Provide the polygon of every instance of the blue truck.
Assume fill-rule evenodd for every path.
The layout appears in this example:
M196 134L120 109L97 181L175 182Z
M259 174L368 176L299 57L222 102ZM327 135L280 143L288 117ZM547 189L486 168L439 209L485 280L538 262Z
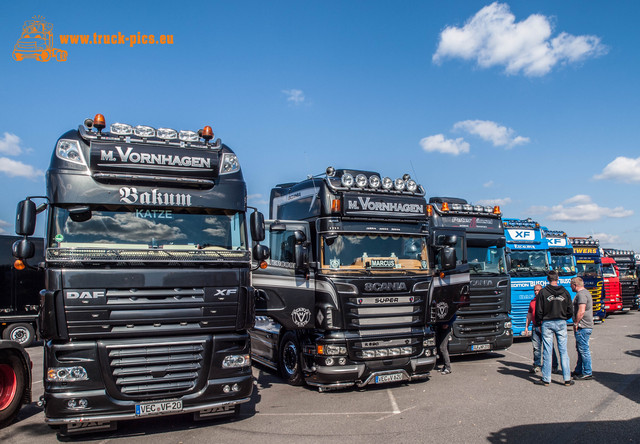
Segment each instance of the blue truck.
M524 220L516 219L503 219L503 223L507 247L509 271L511 279L511 318L514 337L524 336L527 314L530 302L534 296L534 287L538 284L543 286L547 285L546 275L550 268L550 259L548 241L542 234L540 224L529 218Z
M570 285L571 279L577 276L576 267L576 261L573 255L573 247L568 238L566 232L550 230L546 227L541 227L542 236L546 239L548 244L550 257L550 268L559 272L559 284L566 288L572 294Z

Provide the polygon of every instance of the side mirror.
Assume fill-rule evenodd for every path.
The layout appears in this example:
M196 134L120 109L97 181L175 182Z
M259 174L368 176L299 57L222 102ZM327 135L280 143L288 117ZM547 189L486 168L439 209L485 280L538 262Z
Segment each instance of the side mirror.
M457 235L450 235L452 234L447 235L441 234L443 235L438 235L437 239L437 243L438 245L447 246L452 246L456 244L458 239L457 240Z
M28 199L19 202L17 207L15 229L17 235L24 236L32 236L35 230L36 216L36 206L34 202Z
M258 244L253 247L253 259L259 262L268 259L270 256L270 251L269 247L262 245Z
M301 270L307 270L309 267L309 250L307 245L295 244L295 253L296 269Z
M33 257L35 253L35 248L34 243L27 239L22 239L12 244L12 253L14 257L24 260L29 259Z
M451 247L445 247L441 250L442 264L443 270L451 270L456 268L456 264L457 260L455 248Z
M301 244L305 242L306 242L307 238L305 234L302 230L296 230L294 231L295 243L297 244Z
M264 218L263 214L257 211L253 211L250 216L250 228L251 232L252 240L256 242L262 242L265 238L265 227Z

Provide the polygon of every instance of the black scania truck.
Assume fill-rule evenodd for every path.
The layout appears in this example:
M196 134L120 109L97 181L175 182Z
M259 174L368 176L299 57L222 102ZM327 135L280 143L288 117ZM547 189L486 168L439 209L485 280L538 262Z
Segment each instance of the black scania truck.
M512 345L513 341L511 321L509 316L511 296L510 278L506 268L505 251L506 242L499 206L470 205L465 199L445 197L432 197L428 200L432 206L432 222L435 227L458 227L466 229L467 257L470 274L470 303L460 308L453 326L452 338L449 344L450 354L464 354L506 349Z
M251 332L252 356L255 361L279 371L288 382L295 385L306 384L318 387L320 391L350 386L425 379L436 363L435 340L430 323L449 320L468 296L469 274L464 255L464 229L430 229L427 217L424 189L407 176L393 180L368 171L336 170L329 166L325 174L295 183L280 184L270 191L270 220L266 222L271 256L268 267L254 272L253 283L256 288L256 326Z
M636 273L636 265L635 254L632 250L609 249L604 249L605 255L614 259L619 269L619 278L621 290L622 306L622 311L627 311L636 308L636 296L638 293L638 277Z
M155 415L193 413L197 419L236 412L239 404L249 401L253 386L248 329L254 323L254 290L250 285L251 259L246 224L246 187L236 155L213 136L210 126L196 132L113 123L107 133L103 115L97 115L76 129L63 134L56 144L46 176L47 195L38 207L33 196L19 203L15 231L25 238L13 244L14 256L26 260L33 255L33 244L28 238L35 230L35 214L48 208L45 259L46 289L41 292L40 332L44 340L44 402L46 422L66 433L111 429L119 421ZM264 237L263 218L257 213L251 217L251 233L258 241ZM257 259L263 259L264 247L256 247Z

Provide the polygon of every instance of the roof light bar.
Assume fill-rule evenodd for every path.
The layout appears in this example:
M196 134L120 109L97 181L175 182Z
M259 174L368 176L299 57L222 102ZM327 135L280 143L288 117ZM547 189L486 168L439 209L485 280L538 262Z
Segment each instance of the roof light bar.
M112 134L121 135L129 135L133 134L133 127L130 125L116 122L110 125L110 131Z
M134 128L134 134L137 136L145 138L154 137L155 135L155 129L149 126L139 125Z
M178 133L176 130L168 128L158 128L156 132L157 133L157 137L166 140L178 139Z

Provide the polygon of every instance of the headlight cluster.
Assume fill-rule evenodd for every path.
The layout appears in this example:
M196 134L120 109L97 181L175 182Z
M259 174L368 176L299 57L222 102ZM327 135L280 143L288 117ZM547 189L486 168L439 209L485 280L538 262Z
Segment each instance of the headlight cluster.
M73 163L86 166L86 161L85 163L84 157L80 148L79 142L75 140L61 139L57 142L56 151L56 155L59 159Z
M341 177L341 186L348 188L356 187L362 189L368 188L374 190L378 190L380 189L388 191L408 191L412 193L419 191L419 185L405 174L405 178L398 178L394 180L388 177L381 178L375 174L368 177L364 174L356 174L355 179L351 173L344 173Z
M52 367L47 370L47 381L52 382L74 382L79 381L88 380L88 376L85 368L80 366L75 366L73 367Z
M228 355L223 359L222 366L224 368L234 368L247 367L251 365L250 355L246 354L247 355Z
M423 347L434 347L436 346L436 342L435 338L430 338L423 341Z
M512 328L512 322L510 321L506 321L504 324L504 328L507 329L508 329Z
M220 169L220 175L227 174L236 172L240 170L240 167L238 159L236 155L232 153L224 153L221 160Z
M358 357L365 359L370 359L390 357L405 356L410 355L414 353L414 348L410 346L403 346L405 347L384 348L361 350L363 351L358 352Z
M344 345L340 345L329 344L325 345L317 345L317 353L320 355L347 355L347 347Z

